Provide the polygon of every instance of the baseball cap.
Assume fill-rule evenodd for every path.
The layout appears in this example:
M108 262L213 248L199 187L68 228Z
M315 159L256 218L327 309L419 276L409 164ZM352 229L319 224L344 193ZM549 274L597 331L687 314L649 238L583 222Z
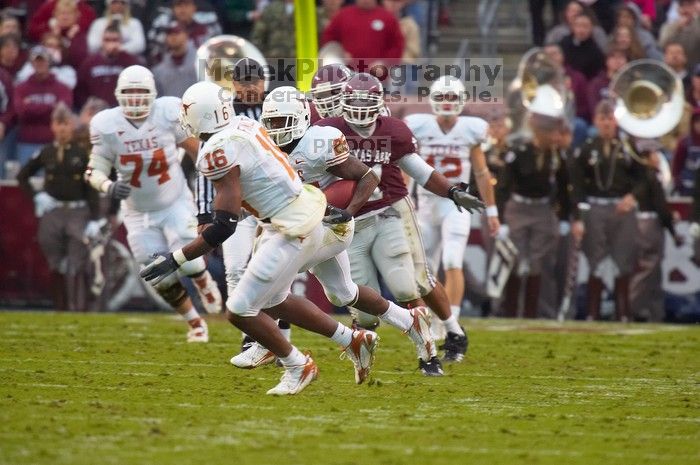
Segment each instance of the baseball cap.
M40 45L36 45L30 50L29 57L30 60L40 57L50 61L51 55L51 51L44 46Z
M255 60L250 58L242 58L236 62L233 68L232 79L235 81L250 81L259 79L264 81L265 77L263 68L261 64Z

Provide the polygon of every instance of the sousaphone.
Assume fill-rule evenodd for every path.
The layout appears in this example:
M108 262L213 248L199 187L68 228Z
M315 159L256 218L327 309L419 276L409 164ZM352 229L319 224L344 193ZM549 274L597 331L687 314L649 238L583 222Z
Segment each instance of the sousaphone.
M209 39L198 48L196 66L199 80L205 80L213 82L235 93L232 87L232 72L234 64L241 58L250 58L256 60L265 70L269 69L268 62L258 48L246 39L233 35L219 35ZM265 81L265 91L269 84L269 75Z

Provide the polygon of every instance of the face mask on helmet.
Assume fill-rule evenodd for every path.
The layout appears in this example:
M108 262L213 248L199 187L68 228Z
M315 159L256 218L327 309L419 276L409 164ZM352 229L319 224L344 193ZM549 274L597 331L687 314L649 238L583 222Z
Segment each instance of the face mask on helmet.
M348 123L359 126L368 126L374 123L377 119L384 105L384 103L382 95L360 91L356 91L351 93L342 95L341 102L344 120Z
M297 128L299 125L299 116L292 114L284 114L286 115L264 116L261 117L261 123L265 128L271 139L279 146L283 146L288 144L299 137L303 136L303 132L299 136Z
M323 85L311 90L312 100L320 116L324 118L341 116L342 112L341 99L341 95L343 83L337 83L324 86Z
M431 92L430 97L430 101L433 112L438 115L445 116L452 116L459 115L462 111L464 104L462 97L453 91L442 92L440 91Z
M125 116L130 119L144 118L149 114L153 103L155 99L155 94L146 88L127 88L117 92L116 97L119 104Z

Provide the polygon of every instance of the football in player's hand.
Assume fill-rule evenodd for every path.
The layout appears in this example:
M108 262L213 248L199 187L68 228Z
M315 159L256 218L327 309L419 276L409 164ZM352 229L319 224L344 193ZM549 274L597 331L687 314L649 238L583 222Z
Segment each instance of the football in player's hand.
M342 179L335 182L326 187L323 191L326 195L328 204L332 205L332 206L344 209L348 206L351 200L358 181L352 180Z

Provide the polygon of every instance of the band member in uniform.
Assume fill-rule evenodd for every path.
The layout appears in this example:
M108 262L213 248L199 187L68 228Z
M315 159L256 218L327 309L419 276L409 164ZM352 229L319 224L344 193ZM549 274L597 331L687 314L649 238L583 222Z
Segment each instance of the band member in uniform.
M634 240L638 233L635 213L644 183L645 167L635 160L637 156L628 142L622 141L618 135L618 128L614 113L614 103L603 99L594 110L594 124L598 131L598 136L587 139L583 145L575 151L572 167L572 178L576 200L580 209L589 209L585 219L585 232L582 246L590 267L587 294L587 314L589 320L598 320L600 316L601 293L603 289L603 281L596 273L601 261L609 255L617 266L618 274L615 280L615 303L618 320L628 321L630 317L629 282L636 263L636 244Z
M637 219L638 227L638 234L636 238L638 254L636 267L630 283L630 299L633 319L637 321L650 321L659 322L665 318L664 304L664 293L662 287L663 276L661 264L664 256L665 244L664 228L668 230L677 246L682 245L682 239L675 231L673 215L668 205L662 185L657 176L657 170L659 159L663 155L655 151L646 151L640 154L647 167L643 177L644 188L639 191Z
M506 163L499 188L501 195L508 198L503 215L505 226L500 233L509 236L518 251L518 259L529 266L525 286L525 296L523 314L525 318L537 318L543 264L545 257L556 249L559 231L559 218L569 220L574 213L569 194L569 173L560 151L564 110L551 103L560 99L553 87L545 85L539 87L536 95L529 108L529 125L532 132L532 139L512 146L505 159ZM506 285L503 312L507 316L517 316L521 282L517 269L514 269ZM583 225L576 221L574 234L580 237Z
M86 277L88 250L83 241L84 236L98 233L99 199L97 194L82 177L87 166L89 154L87 149L74 141L73 136L76 118L68 107L61 103L53 111L51 121L54 143L45 146L22 168L17 177L21 189L34 199L36 213L39 218L38 240L51 271L52 296L55 310L87 311L87 281ZM36 192L28 179L44 169L44 190Z

